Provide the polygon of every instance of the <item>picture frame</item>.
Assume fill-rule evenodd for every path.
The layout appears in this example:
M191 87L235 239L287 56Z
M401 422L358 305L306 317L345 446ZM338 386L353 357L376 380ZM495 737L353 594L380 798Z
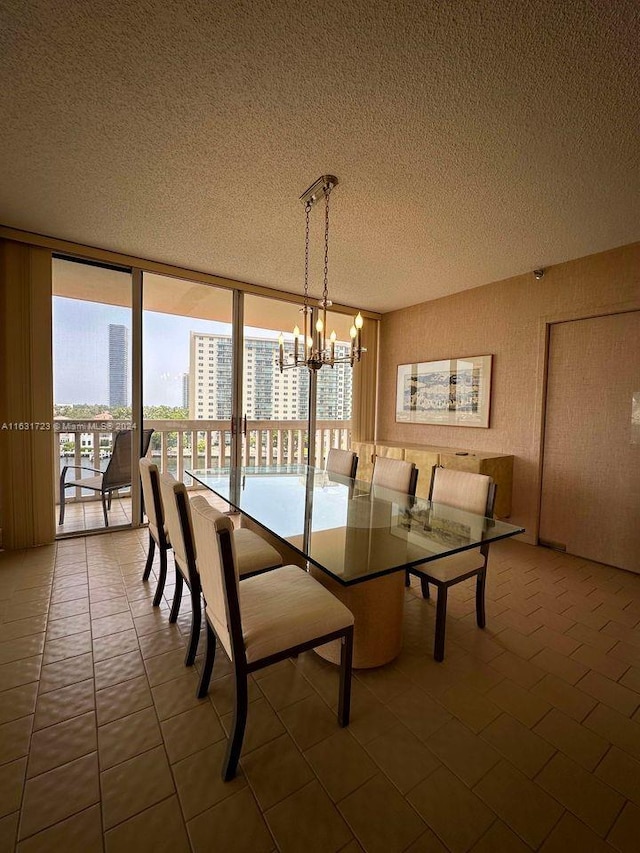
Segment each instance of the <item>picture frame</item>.
M397 365L396 422L489 428L492 361L492 355L482 355L419 363Z

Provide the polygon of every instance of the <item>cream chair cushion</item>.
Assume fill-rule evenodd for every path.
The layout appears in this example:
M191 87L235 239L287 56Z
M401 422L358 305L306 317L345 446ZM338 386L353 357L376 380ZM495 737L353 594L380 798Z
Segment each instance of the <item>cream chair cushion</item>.
M232 531L236 560L235 565L238 576L242 578L246 575L259 571L282 566L282 557L278 551L263 539L260 535L249 529L241 528ZM209 517L214 519L226 517L223 513L211 506L202 495L198 495L190 500L193 507L206 508L210 509Z
M239 576L243 577L248 574L267 569L282 566L282 557L278 551L267 542L258 534L247 528L234 529L233 535Z
M273 572L244 580L239 586L241 618L247 662L252 663L284 650L344 628L354 623L354 616L342 603L301 568L289 564Z
M479 548L443 557L433 561L411 568L412 573L427 575L437 581L448 582L483 567L484 559Z

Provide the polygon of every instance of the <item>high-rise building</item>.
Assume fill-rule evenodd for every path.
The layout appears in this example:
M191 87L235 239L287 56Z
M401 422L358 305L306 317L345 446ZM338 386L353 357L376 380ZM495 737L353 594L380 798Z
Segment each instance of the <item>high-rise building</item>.
M278 352L278 338L245 337L244 344L245 349L243 379L244 410L249 420L303 420L307 418L309 375L305 368L280 372L277 364ZM231 418L231 366L232 346L230 337L192 332L190 348L189 399L189 419L227 420ZM317 410L318 419L349 419L351 415L352 383L352 370L349 364L337 364L332 368L322 368L318 376ZM348 354L349 344L335 343L336 358ZM293 344L285 344L285 349L292 349Z
M182 407L188 410L190 397L189 392L189 372L182 373Z
M127 406L128 402L127 366L128 360L128 331L126 326L119 324L109 324L109 404L110 408Z

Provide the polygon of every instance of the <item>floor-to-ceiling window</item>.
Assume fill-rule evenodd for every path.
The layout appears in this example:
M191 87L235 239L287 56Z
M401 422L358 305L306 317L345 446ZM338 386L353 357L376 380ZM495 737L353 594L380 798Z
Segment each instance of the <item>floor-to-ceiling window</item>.
M69 484L86 477L95 486L111 462L116 434L132 428L132 281L131 270L55 257L52 262L53 316L53 366L55 450L54 454L57 527L60 534L82 532L104 527L104 509L99 491ZM127 525L132 523L130 491L126 487L110 493L107 512L109 526Z
M143 279L142 389L144 426L154 430L151 441L151 455L159 468L182 480L186 469L229 465L231 459L232 431L232 333L233 291L212 286L144 272Z
M351 419L352 368L348 361L350 316L328 312L328 332L335 330L335 364L312 374L304 365L280 371L278 352L279 335L283 332L288 362L294 347L293 327L300 319L299 304L173 277L56 256L53 262L54 410L56 429L56 512L61 521L57 529L63 535L103 528L139 523L134 475L133 495L127 486L111 492L103 505L101 491L74 484L77 479L90 478L95 484L109 468L118 432L132 431L131 470L135 471L142 430L152 430L148 453L161 469L192 485L186 471L192 468L225 467L236 462L251 465L308 462L322 466L329 446L349 447Z
M332 447L349 448L351 427L353 383L353 367L350 360L351 348L350 328L353 322L352 316L327 311L327 338L334 332L336 339L333 345L335 360L334 365L322 367L317 373L316 407L316 432L315 463L320 466L324 464L328 450Z
M280 371L278 359L279 335L284 335L286 353L293 352L293 328L299 320L298 306L286 301L245 294L244 298L242 403L240 425L242 436L242 460L244 464L261 466L273 464L306 462L309 424L309 372L304 368L293 368Z

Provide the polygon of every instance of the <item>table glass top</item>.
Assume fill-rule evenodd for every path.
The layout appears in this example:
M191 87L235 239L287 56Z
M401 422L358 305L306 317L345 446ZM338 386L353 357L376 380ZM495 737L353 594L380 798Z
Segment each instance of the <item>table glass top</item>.
M248 517L271 532L313 563L346 586L478 546L481 542L496 541L523 532L523 528L449 507L304 465L202 469L186 471L189 475Z

